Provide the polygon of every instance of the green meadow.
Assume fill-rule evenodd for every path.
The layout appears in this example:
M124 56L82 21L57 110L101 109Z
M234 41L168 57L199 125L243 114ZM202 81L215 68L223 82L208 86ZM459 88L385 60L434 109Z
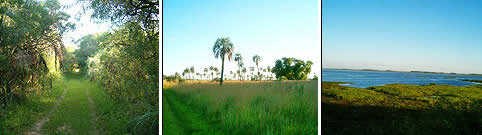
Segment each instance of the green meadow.
M318 125L317 120L318 113L317 102L317 81L227 81L222 85L217 85L217 83L201 82L183 83L162 90L163 102L163 134L199 134L212 135L217 134L221 135L228 134L242 135L249 134L317 134Z
M415 135L438 134L448 135L463 134L471 135L481 133L482 117L482 85L461 86L439 85L427 85L423 86L403 84L392 84L380 86L374 86L366 88L358 88L339 86L345 82L322 82L322 134L336 135L340 134L406 134Z

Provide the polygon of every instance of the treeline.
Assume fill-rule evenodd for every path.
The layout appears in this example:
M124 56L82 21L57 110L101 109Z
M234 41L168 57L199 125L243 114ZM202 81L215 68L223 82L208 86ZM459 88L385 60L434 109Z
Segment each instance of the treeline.
M29 93L42 91L52 87L56 80L61 80L61 68L64 63L63 60L65 49L61 41L63 34L76 26L67 21L70 16L65 13L60 11L61 6L57 0L48 0L41 2L30 0L13 0L3 1L0 1L0 105L5 106L10 102L14 101L15 97L19 97Z
M253 62L256 63L256 67L253 66L249 67L245 67L241 53L236 53L234 59L239 69L234 71L230 71L223 75L224 80L289 80L306 80L310 79L317 80L318 78L315 74L312 78L308 78L308 74L311 73L311 67L313 63L310 61L303 61L298 59L285 57L276 61L274 67L266 66L268 67L258 67L261 57L258 55L253 56ZM196 79L201 80L220 80L220 76L221 72L217 67L213 66L202 68L199 70L193 66L184 69L182 73L175 72L174 75L166 76L165 74L163 77L164 80L170 81L181 80L179 81L188 80L192 80Z

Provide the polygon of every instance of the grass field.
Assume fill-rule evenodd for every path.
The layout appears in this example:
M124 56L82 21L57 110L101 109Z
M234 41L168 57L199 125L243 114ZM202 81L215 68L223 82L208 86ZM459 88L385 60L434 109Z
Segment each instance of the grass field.
M183 83L167 88L162 91L163 101L163 134L244 134L317 134L317 112L317 81L244 81L226 81L222 86L208 81L193 82Z
M423 135L429 134L446 135L465 134L470 135L482 133L482 85L465 86L461 87L445 85L428 85L424 86L401 84L394 84L364 88L357 88L342 86L338 86L344 82L322 82L322 134L400 134Z
M98 84L76 75L66 75L63 80L55 84L53 88L48 89L41 93L36 93L28 94L24 97L18 97L16 101L0 111L0 135L39 134L108 134L114 135L123 134L150 134L158 132L158 110L146 110L147 106L144 104L137 104L114 100L106 94L103 88Z

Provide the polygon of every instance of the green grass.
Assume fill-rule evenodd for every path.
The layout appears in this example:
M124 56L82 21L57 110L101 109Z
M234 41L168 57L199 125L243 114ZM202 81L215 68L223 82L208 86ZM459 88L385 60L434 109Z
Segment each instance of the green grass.
M67 74L62 82L56 83L53 88L39 93L33 93L24 97L16 98L18 102L14 102L5 109L0 112L0 134L23 134L32 129L34 123L48 116L48 120L41 128L40 134L91 134L91 131L95 131L100 134L109 134L113 135L124 134L158 134L158 107L150 105L137 103L131 103L113 100L110 96L106 94L103 88L95 82L91 82L75 74ZM64 89L66 89L66 93L63 100L59 100ZM91 112L95 114L96 120L92 120ZM89 104L88 97L91 98L94 104ZM90 91L87 97L86 89ZM54 106L58 103L59 104L55 109Z
M90 119L89 113L94 110L90 110L88 106L89 106L86 93L86 89L88 89L87 81L75 79L67 80L66 87L67 92L64 99L58 107L56 111L47 123L42 128L44 134L70 134L74 133L81 134L89 134L89 131L93 129L92 123L90 122L91 118ZM64 130L60 128L64 127Z
M53 88L49 89L39 92L33 92L29 94L22 96L17 96L13 102L4 108L0 108L0 134L23 134L26 130L30 129L32 125L43 117L47 115L57 101L61 94L64 86L63 82L58 82L54 84Z
M322 108L323 134L416 134L474 134L481 133L482 117L481 107L482 101L482 86L478 85L464 86L460 87L445 85L428 85L424 86L401 84L393 84L363 88L355 88L343 86L339 86L342 82L322 82Z
M237 83L225 83L221 86L214 84L181 84L163 91L163 129L164 134L317 134L317 81L290 81L285 82Z

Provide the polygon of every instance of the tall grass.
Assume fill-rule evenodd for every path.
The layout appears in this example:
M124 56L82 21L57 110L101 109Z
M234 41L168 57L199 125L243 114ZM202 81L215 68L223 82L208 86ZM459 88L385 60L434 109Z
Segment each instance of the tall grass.
M64 81L58 78L53 84L52 88L45 88L43 90L36 92L31 92L26 94L20 95L13 100L9 105L4 107L0 107L0 134L23 134L23 132L31 128L34 123L39 120L47 114L54 106L56 102L58 102L59 97L62 95L63 89L65 86Z
M169 89L169 91L174 91L176 96L183 102L194 110L199 111L205 121L213 125L209 128L218 130L223 134L317 134L317 81L271 81L244 83L237 81L225 82L222 86L208 83L188 83L176 85Z

